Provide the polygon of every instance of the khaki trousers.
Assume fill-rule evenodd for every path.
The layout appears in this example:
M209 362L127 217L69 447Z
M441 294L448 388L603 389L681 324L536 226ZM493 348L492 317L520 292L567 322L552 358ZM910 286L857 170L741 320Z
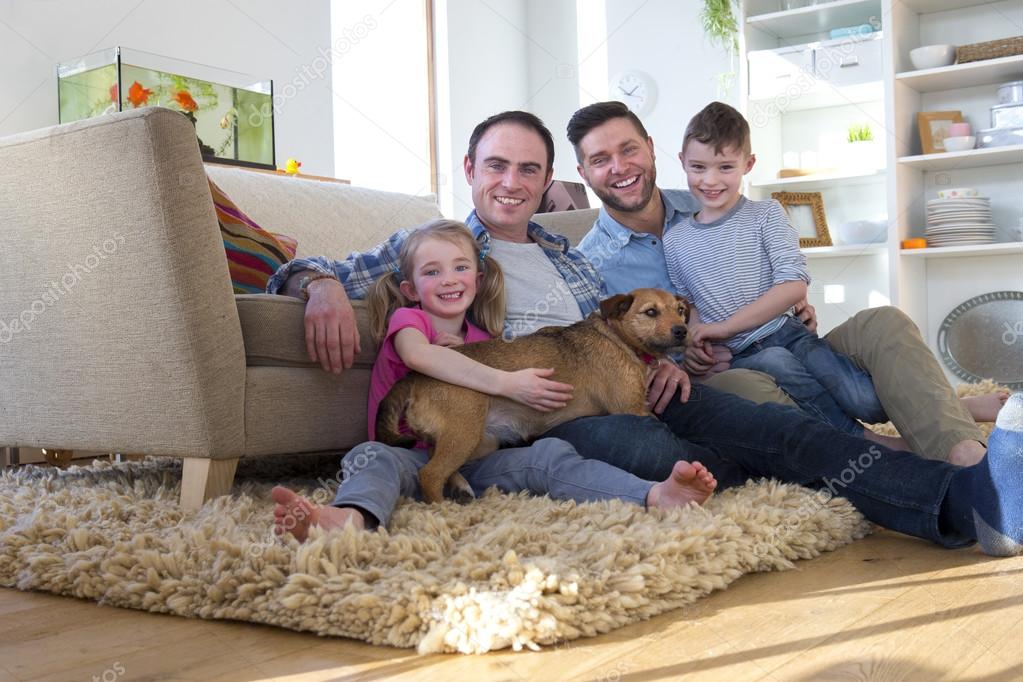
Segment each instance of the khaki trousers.
M946 379L937 360L925 343L916 325L897 308L888 306L861 311L830 332L825 338L836 351L849 357L871 375L878 396L890 419L913 451L926 458L946 460L953 446L964 440L975 440L985 444L984 436ZM756 402L777 402L790 405L794 404L768 375L750 370L731 369L710 378L704 383Z

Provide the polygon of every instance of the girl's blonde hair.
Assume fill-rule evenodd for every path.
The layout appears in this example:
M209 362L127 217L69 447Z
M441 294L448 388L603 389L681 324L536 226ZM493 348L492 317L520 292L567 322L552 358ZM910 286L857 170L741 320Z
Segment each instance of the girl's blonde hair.
M500 336L503 330L506 306L503 273L496 260L488 255L481 256L480 247L464 223L452 220L438 219L417 227L404 242L399 253L397 271L389 272L375 282L368 295L368 308L371 332L378 345L386 335L390 315L398 308L412 306L414 302L406 298L399 288L402 280L412 281L415 255L420 245L430 239L442 239L458 245L468 246L483 277L477 289L476 296L468 311L473 322L494 337Z

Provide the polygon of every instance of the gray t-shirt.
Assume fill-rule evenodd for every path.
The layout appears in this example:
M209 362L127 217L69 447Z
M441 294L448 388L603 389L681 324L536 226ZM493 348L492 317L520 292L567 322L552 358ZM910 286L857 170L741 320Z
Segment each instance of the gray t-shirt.
M521 244L492 238L490 255L501 265L504 274L507 304L506 334L516 337L531 333L545 326L566 326L582 319L582 314L578 304L567 284L539 245L533 242Z

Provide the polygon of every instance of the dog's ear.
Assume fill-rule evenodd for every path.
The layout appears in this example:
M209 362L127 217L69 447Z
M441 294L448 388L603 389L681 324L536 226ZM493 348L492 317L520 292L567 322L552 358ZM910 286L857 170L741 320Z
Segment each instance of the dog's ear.
M688 323L690 319L691 306L689 304L683 297L676 295L675 297L679 304L679 306L685 321Z
M619 319L624 316L633 304L634 298L633 294L619 294L603 300L600 304L601 317L606 320L613 319Z

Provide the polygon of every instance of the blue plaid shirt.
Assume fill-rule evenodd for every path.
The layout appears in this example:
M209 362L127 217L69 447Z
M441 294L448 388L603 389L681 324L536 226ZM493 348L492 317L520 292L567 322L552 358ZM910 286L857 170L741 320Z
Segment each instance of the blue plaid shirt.
M277 270L267 284L267 293L276 294L292 273L299 271L309 270L336 276L344 286L349 297L353 299L365 298L373 282L397 266L400 250L411 231L402 229L395 233L384 242L365 252L353 252L343 262L324 257L301 258L290 261ZM565 281L576 300L584 317L599 308L603 285L600 275L584 255L571 247L567 238L546 232L540 225L530 222L527 229L528 237L541 247ZM491 237L474 210L465 221L481 248L489 252Z

